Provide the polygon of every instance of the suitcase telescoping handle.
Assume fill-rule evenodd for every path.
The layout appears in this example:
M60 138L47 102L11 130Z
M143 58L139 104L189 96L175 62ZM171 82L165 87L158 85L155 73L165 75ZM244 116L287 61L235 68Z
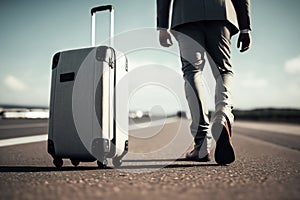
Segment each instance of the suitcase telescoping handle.
M108 10L110 13L110 21L109 26L110 24L109 37L109 46L112 47L113 47L113 43L114 29L114 9L112 5L103 5L105 6L100 6L92 8L91 11L92 24L91 27L91 44L94 48L95 44L96 30L95 31L96 20L96 16L95 16L97 12L106 11Z

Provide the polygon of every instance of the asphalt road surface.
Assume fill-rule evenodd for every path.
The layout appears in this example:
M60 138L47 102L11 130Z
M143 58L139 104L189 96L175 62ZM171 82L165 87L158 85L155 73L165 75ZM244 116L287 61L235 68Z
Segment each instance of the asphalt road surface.
M191 137L187 133L189 122L185 120L173 119L165 123L153 125L150 129L146 124L136 127L130 131L129 152L125 157L122 167L118 169L113 168L110 162L108 169L98 169L96 163L82 163L77 167L73 167L69 161L65 159L63 169L57 169L53 166L52 161L46 150L47 120L0 120L0 199L115 199L214 199L300 199L300 125L247 122L236 122L233 131L234 135L233 139L237 160L229 166L219 166L213 161L206 163L184 161L183 156L191 142ZM28 142L28 136L32 136Z

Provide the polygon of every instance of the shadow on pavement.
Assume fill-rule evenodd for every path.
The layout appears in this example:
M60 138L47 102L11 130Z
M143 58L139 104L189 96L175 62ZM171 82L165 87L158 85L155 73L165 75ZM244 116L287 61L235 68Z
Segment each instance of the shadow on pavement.
M151 169L168 168L181 168L198 167L213 167L220 166L220 165L212 163L210 164L202 164L198 163L200 164L176 164L166 165L168 164L163 165L159 164L147 165L141 165L123 166L122 166L117 169Z
M121 166L120 169L133 169L152 168L178 168L197 167L207 167L214 166L212 167L219 166L221 165L214 163L195 162L191 162L187 163L185 158L180 158L178 159L148 159L134 160L123 160L123 163L136 163L138 164L131 165L129 164L125 166ZM153 164L143 164L146 163L150 163L153 162L157 162ZM177 161L186 161L183 163L181 163Z
M0 172L43 172L62 171L80 171L99 170L104 170L98 167L91 167L85 166L71 167L71 166L59 168L53 167L48 167L30 166L0 166ZM109 167L105 169L111 169Z
M153 168L151 169L168 168L178 168L201 167L213 167L220 166L220 165L215 163L193 162L179 162L182 161L186 161L186 159L182 158L178 158L180 159L162 159L128 160L123 160L124 165L126 163L128 164L124 166L117 167L117 169L146 169ZM72 166L68 166L59 168L48 166L0 166L0 172L46 172L69 171L82 171L99 170L103 170L114 169L111 167L107 167L103 169L98 167L99 166L78 166L76 167ZM130 163L135 163L131 166ZM151 162L156 162L152 164Z
M128 159L122 161L124 162L168 162L183 161L188 161L184 158L180 158L176 159L175 158L173 159L142 159L138 160Z
M0 172L48 172L69 171L84 171L99 170L103 170L114 169L110 167L108 167L103 169L98 167L81 166L75 167L69 166L60 168L52 167L27 166L0 166ZM150 162L150 160L149 161L145 160L139 161L135 160L134 162L140 162L139 164L140 165L130 165L118 167L118 169L148 169L153 168L151 169L168 168L178 168L199 167L213 167L220 166L220 165L213 163L198 163L194 162L190 164L174 164L176 163L168 164L151 164L147 165L141 164L140 163L144 162ZM130 162L127 160L123 162ZM167 160L162 160L165 161Z

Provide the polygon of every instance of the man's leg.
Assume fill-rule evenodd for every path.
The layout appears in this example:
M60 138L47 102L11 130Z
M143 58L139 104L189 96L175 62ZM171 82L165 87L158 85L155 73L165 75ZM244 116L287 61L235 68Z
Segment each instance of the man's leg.
M214 76L216 81L215 98L215 110L224 113L231 124L233 123L234 119L232 112L233 105L232 100L231 85L233 77L233 73L231 64L230 60L231 56L231 44L230 25L225 21L213 21L209 22L206 22L206 46L207 56L211 66L212 70Z
M201 80L202 71L205 63L204 56L204 47L203 49L205 38L203 32L201 23L197 23L195 24L191 23L191 24L182 25L178 30L180 33L175 34L180 48L182 65L182 69L185 82L185 88L186 96L189 106L191 112L192 120L191 127L190 125L191 132L194 137L194 141L195 143L194 148L195 152L199 152L199 157L202 158L207 156L210 147L211 139L210 135L208 133L209 125L208 110L205 104L203 88L203 84ZM192 157L196 155L191 155Z
M213 135L216 141L215 159L217 163L222 164L228 164L234 161L235 157L233 148L231 140L231 127L233 123L234 117L232 113L232 107L231 83L233 76L232 67L230 62L231 44L230 40L231 38L230 29L230 25L225 21L205 21L206 33L206 49L208 54L208 58L216 81L215 100L215 107L216 111L213 119L212 130Z

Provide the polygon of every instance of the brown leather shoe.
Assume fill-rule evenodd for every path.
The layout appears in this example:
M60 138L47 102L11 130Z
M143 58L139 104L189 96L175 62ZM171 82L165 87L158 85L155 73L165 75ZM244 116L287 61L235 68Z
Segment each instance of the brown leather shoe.
M226 117L221 114L215 116L212 126L211 130L213 136L216 141L215 158L215 160L218 164L223 165L232 163L235 159L235 155L231 139L231 133L230 126L226 118Z
M205 156L201 158L199 158L199 151L195 149L193 150L192 151L187 153L186 156L186 160L191 161L203 162L207 162L211 161L210 155L209 153Z

